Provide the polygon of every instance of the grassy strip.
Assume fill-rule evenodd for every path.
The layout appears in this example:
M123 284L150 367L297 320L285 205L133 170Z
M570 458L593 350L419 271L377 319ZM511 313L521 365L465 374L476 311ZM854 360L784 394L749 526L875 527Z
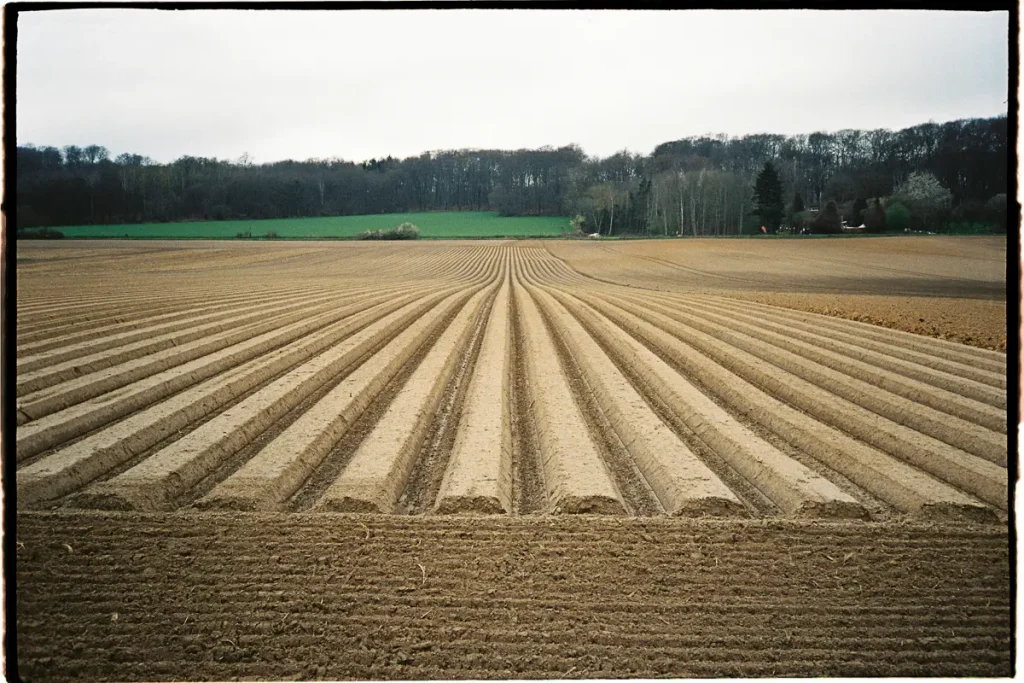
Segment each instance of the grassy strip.
M547 216L533 217L501 217L495 212L428 212L422 213L232 221L218 221L125 225L93 225L60 227L56 229L68 238L225 239L245 238L250 239L356 239L365 231L391 230L401 223L410 222L418 226L422 238L470 238L558 236L569 231L568 218Z

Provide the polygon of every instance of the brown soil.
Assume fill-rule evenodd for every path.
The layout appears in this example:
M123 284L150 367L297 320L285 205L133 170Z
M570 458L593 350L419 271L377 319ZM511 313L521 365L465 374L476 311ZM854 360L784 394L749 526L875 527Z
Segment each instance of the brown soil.
M435 507L456 441L476 428L485 447L465 456L490 463L485 472L511 471L512 512L615 512L641 516L698 512L705 491L729 514L872 514L856 501L881 499L877 520L896 512L927 516L936 511L1002 516L1007 508L1007 443L1005 355L715 294L659 292L612 285L574 270L539 244L457 244L447 245L325 245L299 254L227 245L120 253L111 246L87 258L46 258L79 249L41 246L19 292L19 321L37 332L19 348L19 363L46 373L47 358L66 358L75 372L44 390L62 398L42 416L27 408L47 399L43 390L18 390L21 508L90 507L165 510L199 507L237 483L247 502L229 509L325 509L329 492L363 485L372 500L353 509L423 514ZM112 366L119 348L132 347L146 330L161 331L170 315L177 330L204 316L220 292L252 288L254 302L294 280L300 301L358 291L366 296L321 318L323 307L300 304L285 336L273 329L212 346L181 366L159 346ZM490 314L470 329L466 301L482 287L496 288L509 276L502 312L511 338L509 397L496 387L475 399L493 412L486 427L461 422L462 403ZM751 249L780 250L782 242L704 241L702 245L667 241L653 257L655 243L555 246L599 258L608 273L629 272L632 261L674 263L703 253L710 273L729 254L750 260ZM893 264L929 275L953 257L941 251L949 242L850 241L843 256L827 241L790 243L806 269L811 251L863 274L870 272L870 246L905 244L910 250ZM139 267L124 275L168 307L153 321L141 294L120 303L109 270L131 257ZM77 320L105 320L86 340L71 333ZM106 360L104 366L74 365L97 348ZM176 271L179 289L156 286ZM400 274L422 274L423 286L410 285ZM784 276L765 269L766 281ZM302 491L301 506L287 499Z
M674 520L408 517L327 515L27 513L19 517L17 558L18 672L28 681L254 679L391 679L814 676L1011 676L1012 667L1008 545L1005 529L893 524L847 524Z
M728 292L729 297L858 321L983 348L1006 352L1007 346L1006 302L1001 300L959 299L944 297L898 297L871 295L819 294Z
M1011 675L1007 512L1010 490L1005 353L798 310L800 302L853 301L858 315L930 315L1003 306L1005 287L997 272L998 244L988 241L868 239L569 244L475 243L270 245L222 244L19 244L18 366L51 378L16 392L18 662L28 680L303 679ZM356 480L375 490L364 507L394 514L336 514L322 505L339 482ZM433 513L455 468L470 474L465 516ZM203 502L240 480L247 503L211 511ZM975 343L987 333L983 321L954 315ZM237 310L245 324L200 330L198 326Z
M712 293L855 320L985 348L1006 351L1006 239L1001 237L881 237L848 239L767 240L693 239L591 243L545 242L552 254L586 276L627 286L664 291Z

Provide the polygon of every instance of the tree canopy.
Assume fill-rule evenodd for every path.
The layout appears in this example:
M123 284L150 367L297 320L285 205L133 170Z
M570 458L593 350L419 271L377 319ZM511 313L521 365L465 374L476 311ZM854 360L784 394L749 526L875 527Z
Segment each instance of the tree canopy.
M898 185L893 194L893 199L906 205L910 210L918 227L928 227L936 217L951 208L952 200L952 193L940 183L939 179L932 173L922 171L911 173L905 182Z
M999 117L924 124L896 132L851 130L803 135L702 136L666 142L648 156L622 151L605 158L588 157L578 146L513 150L440 150L402 159L387 156L358 162L329 157L256 164L246 155L236 161L188 156L163 164L130 152L113 155L101 145L54 147L18 146L16 152L16 214L18 227L291 217L491 209L505 215L583 215L585 231L607 234L718 235L754 231L763 223L779 224L778 199L791 196L815 210L831 199L840 204L891 195L896 189L917 219L932 220L943 211L966 220L1006 217L1006 201L989 205L995 196L1008 193L1007 118ZM756 204L755 183L769 161L782 187L777 197L773 183L769 204ZM935 179L949 196L931 192L932 181L922 184L922 172ZM763 221L755 212L768 211Z

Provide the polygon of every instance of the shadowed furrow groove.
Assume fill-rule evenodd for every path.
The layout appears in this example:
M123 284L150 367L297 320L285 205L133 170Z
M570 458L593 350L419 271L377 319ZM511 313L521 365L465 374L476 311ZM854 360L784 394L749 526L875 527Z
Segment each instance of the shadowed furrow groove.
M94 372L46 389L20 397L18 407L26 415L38 419L65 408L119 388L168 369L179 370L198 358L207 361L218 356L218 351L240 343L245 343L275 330L295 329L295 323L301 323L306 330L315 320L325 322L337 319L339 312L357 310L368 307L363 301L378 299L378 295L371 298L356 296L348 299L350 305L340 309L335 302L306 307L290 313L277 313L239 325L230 326L225 331L200 337L194 341L174 346L166 350L115 365L103 371ZM402 294L395 290L394 295Z
M786 309L779 307L733 299L728 302L735 306L796 321L808 323L820 332L827 332L835 338L846 340L867 347L880 343L885 351L891 355L910 354L911 358L927 359L932 358L948 361L953 367L966 366L979 369L1001 378L1000 385L1005 388L1006 359L1004 354L913 334L906 332L877 327L864 323Z
M133 340L130 334L146 335L148 329L156 325L189 324L189 320L198 314L232 310L241 302L250 303L253 297L250 293L231 297L219 296L217 304L191 306L184 310L175 310L170 312L130 319L86 330L76 328L75 332L55 337L51 336L42 341L18 343L19 353L23 353L28 357L63 347L82 345L93 340L98 344L104 344L99 338L126 335L121 340ZM307 295L314 292L305 291L268 294L261 297L261 301L285 301L294 299L296 295Z
M643 338L671 357L687 375L701 378L703 384L711 389L712 394L735 412L761 424L793 445L849 478L856 484L902 511L943 518L947 516L987 517L991 513L973 499L879 451L870 448L813 419L770 396L707 358L687 351L678 341L656 333L650 327ZM584 304L575 302L571 309L592 331L615 325ZM615 309L597 306L628 330L629 319ZM628 355L630 345L635 351L641 348L631 341L621 352ZM560 299L568 295L558 294Z
M561 366L545 324L532 298L522 287L514 269L513 274L513 290L517 305L524 343L524 356L530 400L528 405L535 421L541 467L547 495L547 508L554 512L620 514L624 511L620 495L616 490L588 431L582 415L570 391L567 377Z
M115 425L19 469L17 476L19 505L57 497L75 490L108 470L228 402L257 385L265 378L304 362L329 348L334 344L404 305L409 306L408 297L381 304L271 352L193 387L142 411Z
M528 283L537 281L537 263L535 250L530 250L530 256L524 263L523 273L527 289L536 303L549 332L557 356L564 370L573 396L594 439L594 443L615 487L622 499L627 513L631 515L646 516L664 515L667 511L644 473L638 466L629 448L633 446L629 439L623 440L612 421L618 416L604 409L588 382L592 381L581 368L581 363L585 364L579 349L574 347L552 315L550 303L543 298L543 293Z
M695 435L787 514L805 516L862 517L866 512L861 505L830 482L784 454L756 435L711 401L697 388L658 357L617 327L611 325L603 327L592 327L589 332L597 334L608 348L614 350L618 361L631 366L633 376L643 378L646 391L651 391L660 397Z
M470 378L463 410L452 451L437 499L436 510L441 513L469 512L508 513L512 512L512 433L511 396L513 377L511 358L510 276L507 262L501 286L492 305L477 360Z
M469 293L457 293L435 304L436 308L429 311L343 381L335 389L239 470L199 502L201 506L231 507L235 509L280 508L297 489L343 434L348 425L354 422L376 394L442 322L450 311L464 302Z
M325 313L250 338L220 351L136 381L121 389L63 409L18 427L17 452L19 461L70 439L75 435L90 430L174 395L177 391L240 365L248 363L258 367L265 363L267 355L282 349L300 349L308 343L311 354L324 348L320 343L329 343L371 322L379 315L383 315L415 298L416 294L408 294L389 301L381 302L373 299ZM72 392L76 387L72 385L67 388Z
M420 450L405 484L397 509L406 514L417 515L430 512L440 500L442 484L456 444L459 426L463 420L470 380L477 368L485 330L503 284L508 282L508 250L498 250L495 255L498 265L497 278L487 302L478 316L468 338L445 381L445 386L430 426L426 431Z
M858 378L857 367L853 362L842 358L829 358L826 364L814 362L823 356L807 345L803 356L786 349L787 343L777 335L760 332L755 328L738 323L724 323L743 332L730 329L723 324L720 316L705 313L699 317L648 302L645 309L684 324L754 355L876 413L979 456L1005 466L1005 414L989 406L984 406L937 389L923 391L893 378L874 377L884 389ZM927 406L932 404L945 405L946 414ZM767 344L758 343L758 338L772 342ZM624 300L633 301L633 296L624 296ZM833 369L837 364L841 370Z
M26 353L18 360L17 369L21 379L27 379L26 374L47 367L54 369L54 365L71 359L94 354L118 347L120 355L126 356L131 347L127 345L146 340L155 346L160 341L152 337L165 333L180 332L192 329L205 330L200 324L227 320L233 322L246 320L249 316L263 314L270 310L282 311L282 307L296 307L329 297L321 296L262 298L260 304L240 307L236 304L232 306L199 307L185 316L178 315L174 321L164 321L144 327L125 331L116 331L87 340L71 343L62 343L60 347L28 355L28 348L22 347ZM178 343L188 340L186 333L168 337ZM141 345L135 348L143 350L147 347Z
M718 298L712 306L705 301L690 297L685 302L702 310L712 310L719 313L727 312L735 319L757 325L761 327L900 375L920 381L1005 410L1006 406L1005 376L977 370L968 366L947 364L937 360L909 354L896 355L885 352L892 350L881 345L859 345L824 334L810 326L797 325L792 321L770 314L766 311L756 311L732 306L733 300ZM683 302L678 298L666 298L670 303Z
M895 456L1002 509L1007 505L1007 485L1005 469L884 419L803 380L787 373L741 350L724 346L716 340L698 331L686 328L654 312L635 309L636 315L629 313L617 306L611 309L588 295L580 295L583 299L645 339L656 346L677 349L673 357L679 362L699 351L730 371L824 423L836 426L882 451Z
M80 505L128 507L135 509L166 509L171 498L199 482L220 462L242 447L305 397L340 373L344 373L353 363L372 349L378 348L438 303L447 291L411 303L369 326L328 351L317 356L247 399L136 466L112 479L91 487L77 497Z
M143 298L138 305L126 304L123 299L108 304L102 312L81 316L82 306L72 306L69 311L48 320L25 326L24 331L20 320L18 340L28 350L38 351L95 338L111 331L134 329L162 319L166 321L194 315L198 311L207 308L211 295L216 296L218 302L227 301L232 306L237 306L238 302L251 303L257 293L248 288L231 287L208 291L183 292L176 288L175 294L162 298ZM318 288L299 287L287 289L261 289L269 298L304 296L323 292Z

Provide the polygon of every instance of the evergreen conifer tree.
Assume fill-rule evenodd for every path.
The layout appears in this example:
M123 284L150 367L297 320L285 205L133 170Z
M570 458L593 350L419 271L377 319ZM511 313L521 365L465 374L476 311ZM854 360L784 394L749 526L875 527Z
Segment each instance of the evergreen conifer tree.
M781 179L769 160L756 178L754 189L754 197L756 210L767 230L771 233L776 232L782 221L784 214L784 203Z

